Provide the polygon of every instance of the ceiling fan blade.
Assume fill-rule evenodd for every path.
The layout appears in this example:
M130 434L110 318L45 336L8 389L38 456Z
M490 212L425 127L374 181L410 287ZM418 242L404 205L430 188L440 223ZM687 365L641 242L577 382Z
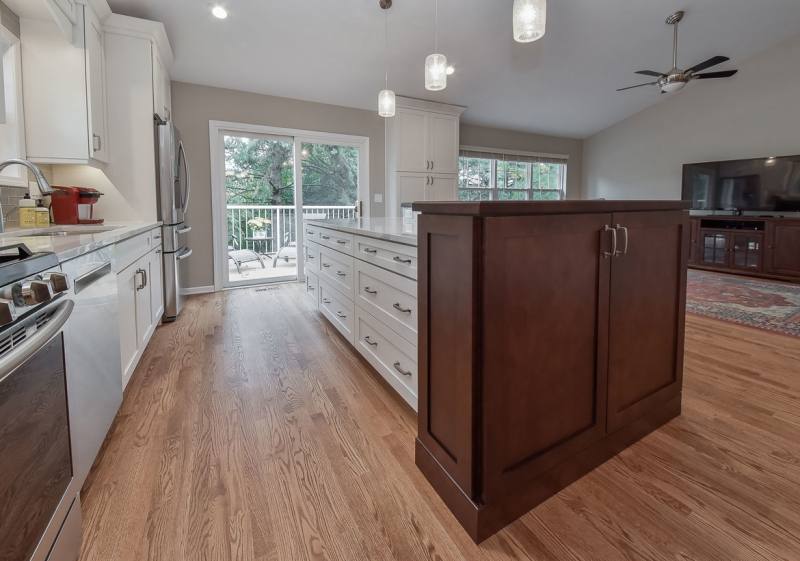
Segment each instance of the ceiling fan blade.
M656 82L652 82L648 83L640 84L636 85L622 88L615 90L618 91L623 91L635 88L646 86L656 85L658 83Z
M739 70L730 70L724 71L715 72L700 74L693 75L692 78L702 79L717 78L727 78L732 76L736 74Z
M636 73L636 74L655 77L660 77L664 76L664 74L657 72L649 70L642 70L634 72Z
M717 65L730 60L728 57L722 56L715 56L690 68L685 71L688 72L698 72Z

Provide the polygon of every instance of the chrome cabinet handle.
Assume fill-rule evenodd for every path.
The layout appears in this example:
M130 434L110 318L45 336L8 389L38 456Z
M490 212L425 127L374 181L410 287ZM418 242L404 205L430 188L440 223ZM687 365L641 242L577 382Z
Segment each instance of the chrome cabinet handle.
M330 238L330 236L322 235L321 238L325 240L329 240Z
M628 228L618 224L615 226L615 230L621 230L624 234L623 249L615 252L615 256L624 255L628 254L629 244L629 235Z
M310 260L314 260L315 258L314 256L310 255L306 255L307 259Z
M367 248L363 248L363 250L365 253L372 254L376 254L377 252L377 250L372 248L366 247Z
M610 251L603 251L602 254L604 258L614 257L617 253L618 240L617 239L617 230L609 225L604 225L603 232L611 232L611 236L612 244Z
M145 272L144 270L140 268L135 271L135 276L140 277L141 280L139 282L135 288L137 292L138 291L142 290L146 286L145 279Z
M310 230L306 230L306 234L311 235L313 235L314 232Z
M332 300L330 299L324 298L322 299L323 303L328 304L332 303Z
M374 341L371 340L370 336L365 336L364 339L365 342L370 345L374 347L378 347L378 343Z
M309 291L315 291L315 288L313 286L309 285L307 287Z
M325 268L330 268L331 266L331 265L327 263L323 263L322 266Z
M347 317L348 316L344 314L340 311L337 311L336 314L339 317L343 319L346 319Z
M405 376L412 376L412 372L410 371L403 370L401 367L401 363L398 361L393 364L393 368L400 373Z
M409 314L413 311L409 308L404 308L398 303L393 303L393 308L403 313L407 313Z
M435 177L433 176L431 176L431 181L430 185L432 186L434 185Z
M336 240L337 243L343 245L344 245L348 242L345 240Z
M341 277L345 277L346 275L347 274L341 271L337 271L336 274Z
M364 290L366 293L375 295L378 294L378 291L370 288L371 287L365 287Z
M435 161L433 160L431 160L431 170L434 170L435 168Z
M413 260L409 259L403 259L397 256L394 256L393 259L396 262L404 264L411 264Z

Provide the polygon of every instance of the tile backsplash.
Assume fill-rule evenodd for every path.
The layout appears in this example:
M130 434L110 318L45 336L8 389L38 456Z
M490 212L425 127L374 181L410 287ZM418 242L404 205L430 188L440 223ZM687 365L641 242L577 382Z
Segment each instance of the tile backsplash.
M18 208L19 200L23 198L29 190L25 188L4 186L0 186L0 204L2 204L2 211L5 218L6 227L15 226L19 226Z

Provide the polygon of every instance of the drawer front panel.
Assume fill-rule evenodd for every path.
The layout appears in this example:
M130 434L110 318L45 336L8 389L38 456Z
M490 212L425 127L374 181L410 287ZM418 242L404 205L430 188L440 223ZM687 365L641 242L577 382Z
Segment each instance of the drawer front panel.
M370 313L402 336L416 347L417 343L417 317L418 313L417 294L417 285L415 281L356 259L356 304Z
M395 390L416 410L417 406L417 396L418 372L416 358L416 348L366 311L356 308L356 322L355 345L357 349Z
M355 256L359 259L372 263L378 266L416 280L417 276L417 251L416 247L359 236L355 236Z
M319 308L322 313L347 340L352 344L354 340L354 305L352 301L330 286L324 279L320 279L319 286Z
M153 248L160 245L161 228L159 227L125 240L115 245L115 272L119 272L125 269L142 256L146 254Z
M304 224L303 237L304 243L311 242L319 243L319 236L320 228L308 224Z
M353 258L324 247L320 247L320 275L336 289L352 299L354 294L354 281Z
M319 301L319 280L317 275L313 273L306 271L306 278L305 282L306 288L306 292L309 297L318 308Z
M325 228L313 227L309 228L313 230L316 229L316 233L317 239L312 240L322 245L351 256L353 255L354 235Z
M304 261L305 271L314 273L319 271L321 267L320 260L320 246L314 242L308 240L304 242Z

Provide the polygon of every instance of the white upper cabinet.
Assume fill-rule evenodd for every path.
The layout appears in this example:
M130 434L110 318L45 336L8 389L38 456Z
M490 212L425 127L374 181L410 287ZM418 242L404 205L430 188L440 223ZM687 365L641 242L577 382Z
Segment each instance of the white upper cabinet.
M152 48L153 88L154 104L154 114L158 115L162 120L167 121L171 120L171 83L169 73L157 46L153 43Z
M397 110L394 120L391 124L394 130L394 143L399 147L396 153L397 163L397 170L407 172L426 171L429 167L429 161L426 149L426 141L427 135L426 124L427 116L423 111L407 110Z
M455 116L432 113L427 115L427 151L431 163L430 171L437 173L456 174L458 170L459 138L459 118Z
M15 33L0 24L0 161L13 158L26 158L22 92L21 51L19 40ZM0 172L0 185L27 187L28 174L26 170L20 166L10 166Z
M89 5L76 4L77 22L73 29L73 40L69 41L55 19L45 20L21 17L22 61L27 153L30 159L39 163L92 164L105 164L108 160L106 74L103 30L96 14Z

